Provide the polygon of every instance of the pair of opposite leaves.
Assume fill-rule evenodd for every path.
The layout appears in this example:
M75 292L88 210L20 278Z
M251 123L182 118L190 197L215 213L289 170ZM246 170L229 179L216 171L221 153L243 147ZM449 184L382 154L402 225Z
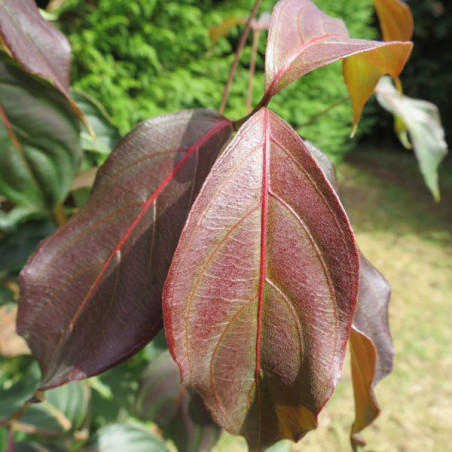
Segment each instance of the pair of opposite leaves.
M334 192L306 146L288 125L264 108L244 125L233 141L214 166L190 214L170 271L166 293L166 326L171 348L186 380L202 392L217 421L229 430L246 435L251 446L259 448L283 436L296 439L315 426L317 415L330 396L338 380L357 296L359 272L358 256L348 221ZM142 123L123 139L100 171L87 206L41 245L22 273L22 294L19 313L19 331L26 337L43 370L43 389L101 372L131 356L161 329L161 290L189 209L218 154L232 133L231 122L212 111L199 110L163 116ZM266 95L268 99L297 78L319 66L353 54L387 56L387 49L401 48L406 59L410 46L404 43L391 44L349 39L342 22L325 16L308 1L285 0L276 5L270 29L266 66ZM290 49L280 35L289 32L294 47ZM193 365L193 350L205 352ZM355 72L363 73L359 63Z

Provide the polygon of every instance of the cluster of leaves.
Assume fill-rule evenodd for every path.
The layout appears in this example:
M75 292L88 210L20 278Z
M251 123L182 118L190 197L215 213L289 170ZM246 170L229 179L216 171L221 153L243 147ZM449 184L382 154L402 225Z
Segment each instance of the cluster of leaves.
M93 414L96 407L124 404L127 413L155 423L180 449L207 450L216 442L221 428L246 437L251 450L260 450L283 438L297 440L317 426L317 418L340 378L346 343L350 343L356 414L352 430L352 446L363 443L360 433L379 413L373 387L392 367L392 345L387 323L388 285L378 271L358 252L348 220L338 198L334 169L328 158L267 106L272 98L315 69L343 59L343 74L352 101L353 123L357 125L365 102L375 89L392 104L395 96L376 82L387 72L396 82L411 50L411 43L402 40L385 42L351 39L343 22L325 14L309 0L281 0L272 11L265 62L264 95L250 114L234 122L215 111L201 108L163 115L141 122L120 141L98 172L88 202L66 222L63 202L72 186L85 187L92 173L73 179L78 169L103 161L117 134L94 99L69 91L69 47L64 37L43 20L32 0L0 3L0 31L4 48L0 105L4 158L10 164L0 172L0 189L13 208L5 217L11 226L19 218L46 214L65 224L41 243L21 273L21 295L18 314L18 331L26 338L42 374L32 362L26 377L18 381L10 369L3 374L1 399L10 401L0 414L0 423L10 429L0 439L12 451L22 432L32 432L58 450L67 447L122 450L127 447L165 450L165 443L144 424L108 424L125 418L103 419L107 410ZM377 0L384 31L392 22L383 17L399 0ZM104 376L81 382L121 363L140 352L126 368L120 366ZM403 110L396 110L399 123L412 132ZM170 350L166 350L162 334L163 323ZM72 203L84 197L73 192ZM140 387L131 383L140 375ZM256 2L245 33L257 8ZM80 133L80 120L87 126Z
M236 46L253 1L234 0L225 2L199 1L190 0L174 2L158 0L144 2L115 0L102 0L94 4L80 0L66 0L58 14L58 22L70 41L74 53L72 78L74 85L96 97L111 113L119 129L125 133L139 121L165 112L197 107L218 108ZM297 129L315 115L348 95L342 80L340 63L309 74L305 79L284 91L272 103L274 111L286 119ZM344 126L344 118L350 118L350 104L346 102L339 105L322 121L317 121L303 127L303 135L315 142L336 161L351 145L348 128ZM344 18L352 36L374 39L375 31L371 26L373 10L371 2L355 0L318 0L317 5L331 15ZM229 98L226 113L233 118L242 117L246 112L243 98L248 82L248 66L251 56L250 48L245 48ZM265 40L261 38L258 48L253 102L257 104L262 94L265 47ZM221 25L225 21L237 25L231 28L229 34L212 42L209 32L210 27ZM262 0L262 11L272 11L275 0ZM359 131L365 131L373 121L367 117Z

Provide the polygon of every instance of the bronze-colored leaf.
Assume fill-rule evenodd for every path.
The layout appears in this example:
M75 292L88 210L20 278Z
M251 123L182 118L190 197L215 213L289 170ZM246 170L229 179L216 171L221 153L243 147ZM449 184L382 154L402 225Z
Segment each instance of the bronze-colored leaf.
M360 432L374 421L380 412L380 408L376 399L374 389L377 383L392 371L394 351L388 323L388 306L390 295L390 288L387 282L378 270L360 253L360 286L357 306L355 312L350 340L352 373L355 401L355 419L352 429L351 441L354 448L365 442Z
M410 41L412 38L414 27L414 23L412 14L408 4L401 0L372 0L377 13L384 41Z

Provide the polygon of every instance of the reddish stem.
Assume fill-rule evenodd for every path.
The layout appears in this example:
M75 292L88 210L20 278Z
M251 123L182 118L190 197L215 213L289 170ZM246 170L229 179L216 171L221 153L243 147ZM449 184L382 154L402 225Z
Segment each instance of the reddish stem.
M255 16L258 8L260 4L260 0L256 0L246 23L244 31L235 54L235 57L232 65L230 71L225 87L220 104L219 111L222 114L224 111L229 93L230 88L239 60L242 51L249 33L251 26L251 22Z
M262 108L267 106L271 99L271 97L266 95L265 94L261 100L250 113L242 118L232 122L233 129L234 131L238 131L241 126L252 116L256 113Z
M253 83L254 76L255 72L255 68L256 60L258 45L260 34L260 30L253 30L253 41L252 46L251 59L249 69L249 78L247 98L247 113L251 112L252 101Z

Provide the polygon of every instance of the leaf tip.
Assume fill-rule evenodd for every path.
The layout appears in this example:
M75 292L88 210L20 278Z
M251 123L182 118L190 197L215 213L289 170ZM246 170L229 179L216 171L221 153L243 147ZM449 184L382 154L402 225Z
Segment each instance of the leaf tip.
M435 203L438 204L440 203L441 199L439 188L436 188L436 189L432 191L432 193L434 200Z
M351 435L350 439L353 452L358 452L360 448L364 447L367 444L362 434L358 433L355 433Z

